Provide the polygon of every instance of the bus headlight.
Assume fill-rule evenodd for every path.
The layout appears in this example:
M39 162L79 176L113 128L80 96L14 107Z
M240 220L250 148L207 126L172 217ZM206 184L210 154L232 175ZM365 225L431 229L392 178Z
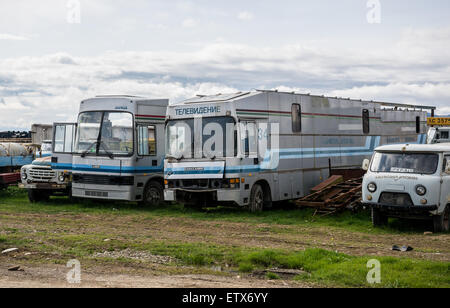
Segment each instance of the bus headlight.
M416 192L419 196L423 196L427 193L427 189L422 185L417 185L416 188Z
M368 191L372 193L376 192L377 188L377 185L374 183L369 183L367 187L367 189L370 190Z

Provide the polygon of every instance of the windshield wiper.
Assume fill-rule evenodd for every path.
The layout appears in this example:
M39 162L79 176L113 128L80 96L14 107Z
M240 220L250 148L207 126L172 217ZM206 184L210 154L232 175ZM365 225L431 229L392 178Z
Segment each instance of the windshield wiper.
M110 159L113 159L114 158L114 154L107 149L106 148L106 147L102 141L100 141L100 147L103 147L104 152L107 154Z
M93 146L98 144L99 142L100 141L96 141L91 144L89 146L85 151L81 153L81 157L84 158L89 152Z

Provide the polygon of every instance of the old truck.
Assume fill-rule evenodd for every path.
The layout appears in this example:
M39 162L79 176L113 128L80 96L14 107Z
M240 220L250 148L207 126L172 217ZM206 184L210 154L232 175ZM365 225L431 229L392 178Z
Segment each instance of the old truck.
M428 126L430 126L427 137L427 144L444 143L450 143L450 117L428 117L427 122Z
M75 132L75 123L55 123L53 126L53 137L50 148L47 146L41 148L40 157L34 160L31 164L21 167L21 183L19 187L27 189L30 202L47 201L53 195L66 195L71 196L71 188L72 178L70 165L62 169L54 168L53 163L58 161L62 162L66 160L71 162L72 156L73 143Z
M371 161L367 159L363 162L363 169L367 171L363 181L363 204L371 208L373 226L387 225L389 217L416 219L427 219L433 221L434 232L449 231L450 193L450 144L443 143L432 145L419 145L407 144L389 145L376 148Z

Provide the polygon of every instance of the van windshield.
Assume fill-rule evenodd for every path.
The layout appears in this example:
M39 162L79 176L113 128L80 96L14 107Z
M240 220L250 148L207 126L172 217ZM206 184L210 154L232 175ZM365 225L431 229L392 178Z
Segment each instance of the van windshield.
M439 154L423 153L386 153L376 152L372 161L371 170L373 172L401 173L424 174L434 174L437 170L439 159Z
M231 117L203 117L205 118L193 119L172 120L167 123L166 130L166 153L167 157L173 157L178 159L185 158L190 158L194 157L194 146L195 142L202 145L201 154L203 158L224 157L233 157L237 155L237 145L235 130L235 120ZM199 121L201 129L196 133L193 131L195 126L194 121Z
M76 142L75 145L75 152L81 154L110 155L131 155L133 152L133 118L132 114L125 112L96 112L85 112L80 114L78 122Z

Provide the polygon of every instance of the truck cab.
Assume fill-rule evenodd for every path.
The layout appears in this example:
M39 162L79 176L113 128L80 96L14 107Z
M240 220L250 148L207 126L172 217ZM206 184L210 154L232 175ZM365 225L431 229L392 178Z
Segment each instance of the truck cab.
M71 163L75 128L75 123L55 123L53 126L53 139L50 141L43 141L38 157L32 163L21 168L21 183L19 187L27 189L29 201L33 203L41 201L46 201L53 195L71 195L71 164L64 167L66 168L57 168L54 164L55 161L67 161Z
M363 164L363 169L367 170L363 183L363 204L371 208L372 222L374 226L386 225L389 217L416 219L432 219L435 232L449 231L450 193L450 144L441 143L433 145L405 144L384 146L376 148L371 161L365 160Z
M446 143L450 143L450 117L427 117L427 124L429 128L427 136L427 144Z

